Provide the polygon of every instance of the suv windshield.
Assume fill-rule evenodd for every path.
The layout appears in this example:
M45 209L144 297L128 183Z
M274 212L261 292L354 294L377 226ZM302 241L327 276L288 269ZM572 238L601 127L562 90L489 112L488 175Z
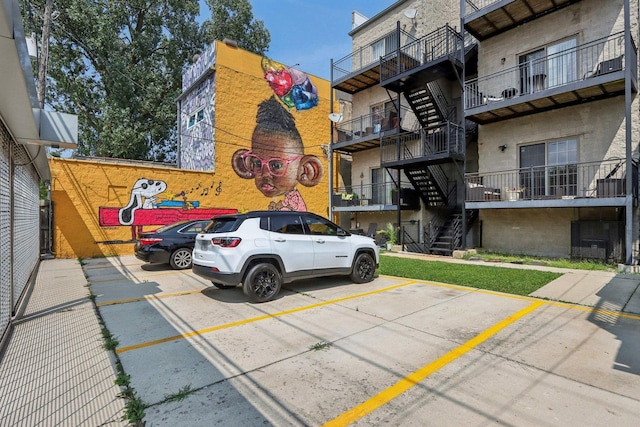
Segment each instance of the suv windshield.
M237 229L241 222L241 221L236 218L230 217L224 218L217 218L207 225L203 231L205 233L219 233L233 231Z

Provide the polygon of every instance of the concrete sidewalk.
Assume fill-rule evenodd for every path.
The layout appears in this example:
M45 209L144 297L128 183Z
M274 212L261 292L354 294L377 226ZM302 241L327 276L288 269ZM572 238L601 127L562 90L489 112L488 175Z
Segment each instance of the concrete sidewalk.
M125 400L118 397L121 390L114 382L117 375L114 356L103 348L100 320L93 303L88 298L89 292L82 267L77 260L55 259L41 262L35 283L24 312L19 314L0 360L0 425L24 426L53 425L75 426L82 425L127 425L123 418ZM482 265L556 271L564 275L537 291L532 296L596 307L608 310L640 314L640 275L562 269L514 264L481 262ZM388 256L403 256L434 261L481 264L480 262L409 253L393 253Z
M122 419L124 412L124 399L118 397L121 388L114 383L117 373L112 353L104 349L100 323L92 301L88 298L89 292L82 267L76 259L42 260L34 286L23 313L19 314L0 360L0 426L78 426L127 425Z

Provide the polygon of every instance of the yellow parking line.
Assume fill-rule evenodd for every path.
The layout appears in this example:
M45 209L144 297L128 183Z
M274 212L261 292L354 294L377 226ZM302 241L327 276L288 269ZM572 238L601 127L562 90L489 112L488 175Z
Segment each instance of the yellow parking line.
M280 317L285 315L333 304L357 298L384 292L417 283L414 279L406 282L372 291L362 293L326 301L318 303L274 313L251 318L229 323L206 328L160 339L123 347L116 349L116 353L119 354L130 351L159 344L186 338L196 336L215 331L229 328L255 322L261 320Z
M323 425L328 427L349 425L383 405L394 399L432 374L473 349L519 319L534 311L543 305L543 301L537 301L525 308L511 315L482 332L475 337L402 379L392 386L383 391L332 420Z
M490 295L497 296L524 301L541 302L545 305L559 307L581 311L610 316L635 320L640 320L640 315L626 313L596 308L575 303L564 302L551 300L544 300L537 297L526 296L504 293L502 292L451 284L416 279L416 283L429 285L446 288ZM380 276L383 277L399 279L398 277L390 276Z

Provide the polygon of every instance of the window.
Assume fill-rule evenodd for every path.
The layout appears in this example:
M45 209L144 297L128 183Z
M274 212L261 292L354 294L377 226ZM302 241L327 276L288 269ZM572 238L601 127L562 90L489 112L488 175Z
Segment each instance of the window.
M305 217L305 221L311 235L328 235L337 236L337 227L332 223L324 219L316 217Z
M520 147L520 163L519 186L524 188L525 197L541 198L547 196L556 198L564 196L577 196L577 139L567 139L552 142L529 145Z
M520 90L521 94L526 94L566 84L577 79L576 38L571 38L558 42L554 43L523 55L519 56L520 74Z
M188 121L188 128L192 127L196 124L204 120L204 107L193 114L190 115Z
M395 51L397 47L395 41L396 39L395 34L390 35L373 43L371 46L372 52L372 62L378 61L380 57L382 57L389 53Z
M375 168L371 170L372 196L372 204L391 204L390 199L385 195L387 194L385 182L386 178L386 171L382 168Z
M271 231L279 233L288 234L304 234L304 232L300 218L298 215L279 215L271 217Z
M394 101L388 101L371 105L370 110L372 124L376 133L382 130L388 130L393 128L391 121L392 117L396 116L395 111Z

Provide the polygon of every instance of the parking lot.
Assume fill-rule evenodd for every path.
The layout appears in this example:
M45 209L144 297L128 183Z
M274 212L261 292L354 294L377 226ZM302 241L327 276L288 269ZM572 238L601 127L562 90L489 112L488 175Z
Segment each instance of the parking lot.
M151 407L145 410L147 425L491 425L635 425L640 417L640 316L570 304L508 295L430 282L382 276L367 284L352 284L345 278L324 278L287 284L275 300L264 304L249 304L241 289L219 290L187 270L176 271L165 265L146 265L132 256L85 260L83 267L105 324L119 344L116 352L140 399Z

